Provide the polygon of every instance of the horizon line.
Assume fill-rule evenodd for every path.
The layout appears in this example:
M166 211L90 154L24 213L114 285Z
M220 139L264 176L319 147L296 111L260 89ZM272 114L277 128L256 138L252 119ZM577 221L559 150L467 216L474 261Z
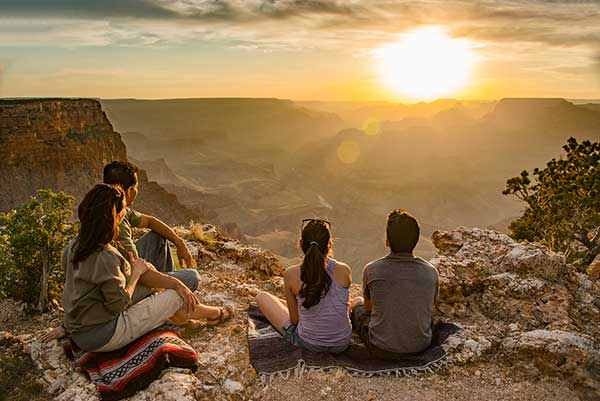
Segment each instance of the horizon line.
M299 103L376 103L399 104L409 105L426 104L430 104L443 101L470 102L496 102L505 99L562 99L568 101L600 101L600 97L596 98L579 98L557 97L535 97L529 96L519 97L521 96L514 97L506 96L498 98L490 99L448 98L440 98L428 101L424 100L411 102L387 100L302 100L289 98L267 97L251 97L229 96L207 97L143 98L130 97L116 98L88 97L74 96L23 96L21 97L0 97L0 100L60 100L62 99L75 100L89 99L101 101L118 101L122 100L139 101L163 101L186 100L270 100L289 101Z

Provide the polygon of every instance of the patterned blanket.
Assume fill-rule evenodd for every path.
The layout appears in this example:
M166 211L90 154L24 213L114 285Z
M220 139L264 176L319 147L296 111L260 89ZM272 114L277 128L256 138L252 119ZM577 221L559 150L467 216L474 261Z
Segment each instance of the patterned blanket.
M177 326L170 324L164 324L119 350L101 353L87 352L80 350L74 342L68 337L61 339L61 344L68 358L76 370L84 373L98 388L101 400L108 401L117 400L131 396L137 391L146 388L153 380L157 379L164 368L171 367L189 368L194 372L198 366L198 354L176 333Z
M353 340L348 350L340 354L318 353L309 351L292 345L287 341L272 327L256 305L252 304L248 307L249 323L247 336L251 363L263 383L277 376L288 378L292 373L296 376L318 370L322 371L340 367L345 369L356 375L366 376L381 375L411 376L425 372L432 372L450 363L446 353L441 345L451 335L461 330L458 326L448 323L439 323L435 326L431 346L420 354L408 355L403 360L389 361L377 359L371 356L365 345Z

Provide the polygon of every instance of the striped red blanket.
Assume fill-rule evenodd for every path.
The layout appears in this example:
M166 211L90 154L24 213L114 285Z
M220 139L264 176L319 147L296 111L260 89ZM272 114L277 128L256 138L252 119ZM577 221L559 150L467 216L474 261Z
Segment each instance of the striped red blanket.
M121 349L110 352L101 353L87 352L80 350L74 342L68 337L61 339L61 344L68 358L76 370L84 373L95 384L98 389L101 400L106 401L118 400L131 396L137 391L145 388L161 374L162 370L168 367L190 368L194 372L199 365L197 354L192 347L182 340L176 331L177 327L171 324L164 324Z

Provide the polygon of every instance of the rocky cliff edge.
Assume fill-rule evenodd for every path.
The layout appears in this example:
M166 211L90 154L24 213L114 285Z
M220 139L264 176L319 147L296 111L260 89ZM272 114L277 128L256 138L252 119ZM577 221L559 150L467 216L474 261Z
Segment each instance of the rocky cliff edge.
M445 347L455 364L434 374L415 378L358 378L341 371L313 375L297 380L276 379L272 384L263 387L249 363L246 341L246 307L260 289L282 294L282 267L273 255L268 252L223 238L212 226L178 229L194 250L202 278L198 295L203 302L210 304L232 304L239 315L232 321L214 328L206 328L186 339L199 353L202 366L195 375L185 370L169 369L147 389L134 395L130 400L266 400L289 399L381 400L394 399L442 400L461 399L488 400L520 399L537 400L597 400L600 396L600 335L599 330L600 282L575 271L562 256L538 244L516 243L506 235L489 230L460 228L450 232L435 232L432 239L439 253L430 261L437 267L440 277L440 298L437 308L438 318L454 322L464 328L463 332L450 338ZM24 326L14 325L14 333L0 333L0 337L15 350L25 350L39 371L38 383L56 400L96 400L95 388L82 376L71 369L57 344L41 344L34 339L42 327L60 322L60 314L40 316L36 322ZM17 311L12 318L3 317L4 321L19 320ZM358 286L352 285L352 295L358 295Z

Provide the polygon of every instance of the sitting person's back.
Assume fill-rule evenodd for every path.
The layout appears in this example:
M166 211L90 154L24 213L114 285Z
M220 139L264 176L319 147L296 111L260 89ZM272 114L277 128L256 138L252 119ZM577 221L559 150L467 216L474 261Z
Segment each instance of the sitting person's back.
M299 314L300 316L297 328L298 335L305 341L311 344L321 346L335 346L341 344L349 344L351 336L351 328L348 315L349 297L349 288L346 288L336 282L334 275L334 271L337 261L327 257L327 273L331 280L330 288L317 304L313 305L308 309L303 306L305 299L299 295L296 296L299 307Z
M363 298L357 298L352 301L352 326L375 356L387 359L393 359L402 355L421 352L430 345L432 334L432 309L437 296L438 278L437 270L430 263L412 255L419 238L420 229L416 219L405 211L395 210L388 215L386 244L391 250L387 256L366 265L363 271Z
M373 306L371 312L371 321L369 327L369 338L371 343L384 350L399 353L413 353L422 351L430 345L431 337L432 309L436 294L438 275L434 267L427 262L411 255L392 252L387 256L371 263L366 266L363 273L363 282Z
M332 241L329 221L317 219L304 219L302 227L301 237L299 244L304 254L303 263L292 266L285 271L284 282L285 301L265 292L258 293L256 298L258 307L276 329L293 345L316 352L341 353L350 345L352 331L348 315L349 307L349 289L352 280L350 267L344 263L327 257L331 250Z

